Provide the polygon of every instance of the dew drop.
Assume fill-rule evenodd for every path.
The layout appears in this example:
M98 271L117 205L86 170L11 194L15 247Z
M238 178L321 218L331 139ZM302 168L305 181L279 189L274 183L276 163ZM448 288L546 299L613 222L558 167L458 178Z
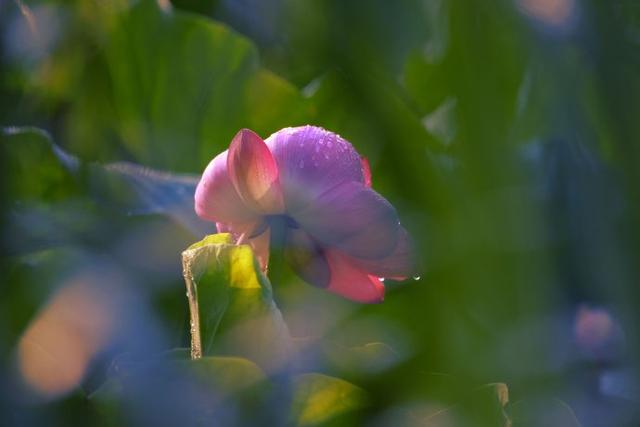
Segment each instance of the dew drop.
M421 276L415 276L414 275L413 280L417 281L420 280Z
M321 146L317 145L315 147L315 152L318 153L319 153L320 149L320 147Z
M385 278L384 277L380 277L377 279L381 282L384 282L385 280Z
M304 168L304 160L300 160L298 165L300 169Z

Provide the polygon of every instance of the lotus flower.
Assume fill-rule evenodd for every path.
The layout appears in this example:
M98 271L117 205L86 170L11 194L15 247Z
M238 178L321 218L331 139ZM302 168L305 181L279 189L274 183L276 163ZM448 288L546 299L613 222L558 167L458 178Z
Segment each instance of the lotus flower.
M228 150L215 157L206 168L195 192L195 211L201 218L215 222L219 232L230 232L239 244L251 244L263 271L267 269L270 242L276 237L283 245L285 258L299 276L307 282L355 301L369 303L382 301L384 296L383 278L403 279L411 275L412 265L408 236L391 204L371 188L371 176L367 160L360 157L351 144L336 134L314 126L281 129L265 140L246 128L235 135Z

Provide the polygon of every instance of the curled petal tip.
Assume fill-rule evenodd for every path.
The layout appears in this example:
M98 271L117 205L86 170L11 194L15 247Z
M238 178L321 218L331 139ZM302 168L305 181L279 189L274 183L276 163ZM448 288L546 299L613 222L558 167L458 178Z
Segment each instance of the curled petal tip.
M252 210L239 196L228 176L227 163L228 152L225 151L214 158L206 168L196 188L194 197L195 211L198 216L206 220L217 222L245 222L253 220L256 214Z
M229 154L227 158L227 167L231 182L242 200L253 209L262 214L272 214L281 213L284 209L282 193L280 188L278 167L271 153L263 140L254 132L248 129L241 129L233 139L229 149Z

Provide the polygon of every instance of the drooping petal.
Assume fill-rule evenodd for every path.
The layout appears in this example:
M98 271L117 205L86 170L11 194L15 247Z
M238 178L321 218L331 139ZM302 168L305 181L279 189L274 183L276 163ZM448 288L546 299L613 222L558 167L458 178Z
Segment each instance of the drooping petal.
M366 187L371 187L372 185L372 179L369 161L366 157L361 157L361 163L364 180L364 183Z
M416 274L415 256L412 243L406 230L400 226L399 238L395 249L390 255L378 260L374 260L358 258L351 258L351 263L366 272L375 276L397 280L403 280Z
M353 182L348 182L330 190L308 204L305 209L292 216L300 225L302 229L308 232L325 246L338 248L350 256L367 259L380 259L389 255L395 250L398 241L400 230L399 219L393 206L377 193L361 183Z
M351 144L336 134L314 126L299 127L282 129L269 137L265 141L277 163L280 175L280 181L284 195L286 207L289 212L295 212L319 195L340 184L353 181L363 183L364 179L360 157Z
M230 180L227 169L227 150L214 158L206 168L196 188L195 195L195 210L198 216L206 220L225 223L236 222L249 222L255 220L258 214L251 208L247 204L242 201Z
M288 263L299 276L308 283L318 287L325 288L329 285L329 281L331 276L329 266L322 250L318 245L307 233L300 229L289 229L287 233L287 239L285 249L285 256Z
M350 260L338 251L332 250L327 250L325 254L331 273L331 278L327 290L352 300L363 303L376 303L381 302L384 298L384 286L378 278L365 272L348 261Z
M243 129L236 134L231 143L227 160L227 166L231 182L243 201L256 211L262 214L278 214L284 211L282 192L280 188L278 168L276 162L266 144L257 134L247 129Z

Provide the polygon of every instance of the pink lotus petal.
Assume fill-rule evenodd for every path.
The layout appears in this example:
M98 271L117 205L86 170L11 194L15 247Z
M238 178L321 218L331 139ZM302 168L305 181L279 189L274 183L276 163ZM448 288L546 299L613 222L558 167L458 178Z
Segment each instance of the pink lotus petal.
M248 222L256 220L258 213L246 205L239 196L229 178L227 171L227 150L214 158L206 168L197 186L195 193L195 210L198 216L209 221L229 223L234 222Z
M308 204L306 208L291 216L300 224L300 226L325 246L338 248L350 256L368 259L380 259L389 255L395 250L399 236L400 226L396 211L386 200L373 190L357 182L349 182L332 189Z
M340 295L351 300L363 303L376 303L381 302L384 298L384 286L377 277L369 274L350 263L349 259L339 252L330 250L325 252L325 255L330 267L331 277L327 290Z
M278 214L284 212L284 205L278 177L278 168L274 159L265 143L257 134L247 129L243 129L236 134L231 143L227 160L227 168L231 182L243 201L254 210L263 214Z
M329 285L329 281L331 276L329 266L321 248L318 245L308 234L300 229L290 229L287 234L287 239L285 253L287 261L298 275L308 283L318 287L325 288Z
M395 249L391 254L380 260L372 260L357 258L352 258L351 261L355 266L376 276L396 280L403 280L416 274L415 260L413 253L413 246L406 230L401 226L398 242Z
M361 157L361 163L364 180L364 183L366 187L371 187L372 185L372 179L369 161L366 157Z
M265 140L278 165L280 176L280 181L284 195L287 210L293 212L304 207L317 196L340 184L353 181L363 183L364 179L360 157L351 144L336 134L315 126L305 126L293 128L285 128L275 133Z

